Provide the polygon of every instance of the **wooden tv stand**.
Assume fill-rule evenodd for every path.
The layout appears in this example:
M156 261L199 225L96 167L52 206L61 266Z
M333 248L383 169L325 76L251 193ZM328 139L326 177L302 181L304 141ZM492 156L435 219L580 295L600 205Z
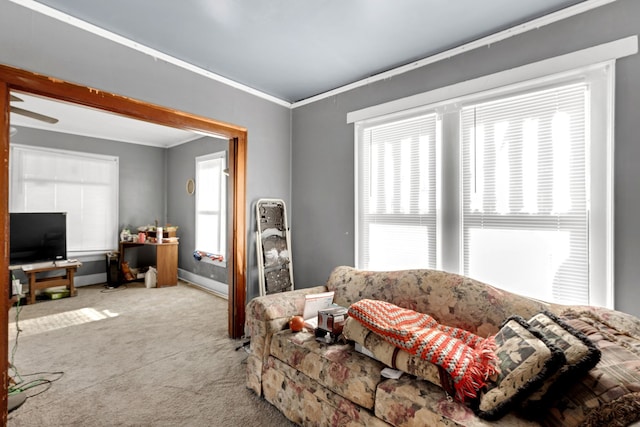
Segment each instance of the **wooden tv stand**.
M77 292L74 283L74 276L77 269L81 264L80 262L58 261L59 262L41 263L21 266L28 278L29 294L26 304L34 304L36 301L36 291L42 289L61 286L68 287L70 296L76 296ZM65 274L51 277L38 277L38 273L48 272L57 270L65 270Z

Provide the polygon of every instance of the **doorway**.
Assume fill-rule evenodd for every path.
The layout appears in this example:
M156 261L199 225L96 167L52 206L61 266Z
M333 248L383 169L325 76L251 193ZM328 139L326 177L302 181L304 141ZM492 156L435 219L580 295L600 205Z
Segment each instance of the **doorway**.
M11 67L0 65L0 109L4 114L0 124L0 141L2 164L0 174L0 201L2 208L0 216L0 227L5 236L9 235L8 197L9 143L9 98L11 90L21 91L110 112L131 118L167 126L223 136L229 140L229 156L228 165L230 182L232 223L228 264L229 303L228 308L228 333L231 338L240 338L244 331L244 309L246 297L246 172L247 132L245 128L204 117L179 111L33 73ZM8 367L8 311L10 307L9 298L5 298L3 308L0 312L0 325L4 325L0 333L0 364ZM3 407L3 419L6 424L7 410L7 370L3 369L3 390L0 396ZM1 268L8 272L9 260L8 242L7 238L0 252L2 256ZM0 280L0 291L9 296L9 277L6 273Z

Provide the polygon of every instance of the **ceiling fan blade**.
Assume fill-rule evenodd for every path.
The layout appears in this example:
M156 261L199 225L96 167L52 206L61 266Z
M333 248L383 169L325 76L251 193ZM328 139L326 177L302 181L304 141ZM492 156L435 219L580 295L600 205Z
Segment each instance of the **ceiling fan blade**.
M42 121L52 124L58 123L58 119L47 116L37 113L16 107L11 106L11 112Z
M22 102L24 101L20 98L12 94L10 94L10 102Z

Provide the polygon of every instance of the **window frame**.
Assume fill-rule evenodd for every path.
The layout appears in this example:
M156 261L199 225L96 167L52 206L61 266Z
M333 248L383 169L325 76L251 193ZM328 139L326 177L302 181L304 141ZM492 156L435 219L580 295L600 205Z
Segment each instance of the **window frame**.
M637 53L637 38L628 38L613 42L503 72L380 105L349 113L346 121L357 124L354 128L354 140L357 148L359 129L364 123L412 111L437 111L442 117L454 115L446 108L453 104L464 104L510 92L553 84L566 80L575 79L578 74L600 73L603 68L609 68L609 73L597 90L600 101L593 103L589 116L599 115L604 118L602 127L591 122L590 159L604 158L603 168L594 169L590 182L592 191L597 191L602 195L595 198L591 195L590 221L600 223L599 227L590 226L590 260L596 258L602 260L597 268L590 270L589 293L589 304L612 308L614 303L613 260L613 184L614 168L613 161L614 139L613 131L615 59ZM436 268L457 272L463 271L461 220L462 211L461 170L460 127L459 123L453 130L449 129L441 131L451 133L446 137L459 142L448 144L449 149L441 152L442 160L438 165L446 165L447 172L438 174L441 196L439 236L446 235L446 239L438 238L440 256ZM355 237L356 263L358 259L358 236ZM355 196L356 206L359 192L356 175ZM596 139L605 143L594 147L592 143ZM359 156L356 148L355 164L357 169ZM357 207L354 228L358 229ZM593 58L605 60L596 62Z
M224 261L214 261L215 264L226 265L227 251L227 230L226 221L227 199L226 177L225 172L226 168L227 154L225 149L217 152L195 157L195 180L196 184L195 189L195 242L196 250L216 254L220 254L224 256ZM204 248L200 247L199 242L200 215L202 211L198 209L202 197L203 185L200 175L201 171L200 165L205 162L211 161L219 158L221 163L220 167L219 184L217 196L219 209L217 222L218 230L218 248Z

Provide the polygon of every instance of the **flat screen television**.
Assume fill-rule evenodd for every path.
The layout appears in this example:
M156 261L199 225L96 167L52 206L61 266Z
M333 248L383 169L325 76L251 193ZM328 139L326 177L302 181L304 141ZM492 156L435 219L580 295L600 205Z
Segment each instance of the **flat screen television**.
M22 265L40 262L62 260L67 259L66 213L54 212L32 212L30 213L10 213L10 265Z

